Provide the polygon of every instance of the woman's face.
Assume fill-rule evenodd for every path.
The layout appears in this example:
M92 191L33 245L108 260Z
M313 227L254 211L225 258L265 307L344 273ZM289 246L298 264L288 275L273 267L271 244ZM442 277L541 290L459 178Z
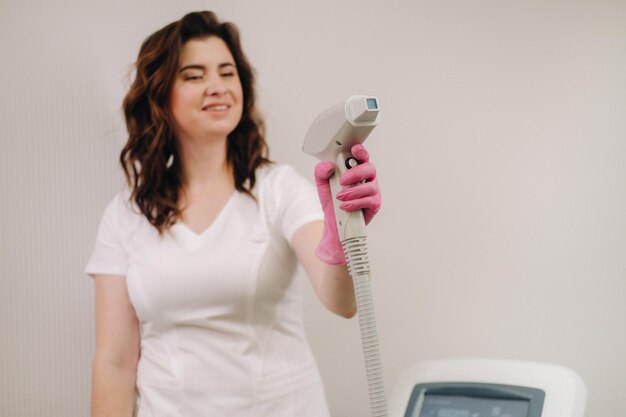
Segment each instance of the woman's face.
M234 130L241 118L243 107L243 91L233 57L224 41L216 36L212 36L207 38L190 40L184 44L181 52L178 72L173 85L170 100L170 110L173 116L177 135L181 140L190 139L194 140L225 139L228 134Z

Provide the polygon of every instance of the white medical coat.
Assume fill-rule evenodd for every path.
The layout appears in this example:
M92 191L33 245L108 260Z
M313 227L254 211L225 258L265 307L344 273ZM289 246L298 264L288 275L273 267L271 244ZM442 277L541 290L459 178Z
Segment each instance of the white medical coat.
M279 165L259 170L254 192L257 202L243 193L235 192L209 227L198 235L180 221L162 236L128 201L128 192L120 192L106 208L99 230L95 249L85 270L89 274L125 275L130 299L140 321L141 351L137 373L138 417L324 417L329 415L319 373L304 333L302 318L301 276L295 256L288 243L295 231L305 223L323 218L315 188L291 167Z

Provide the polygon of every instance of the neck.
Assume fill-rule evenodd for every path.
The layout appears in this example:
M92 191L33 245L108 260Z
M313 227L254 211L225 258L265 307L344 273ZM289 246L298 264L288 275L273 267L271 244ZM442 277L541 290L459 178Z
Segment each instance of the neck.
M218 185L233 184L232 168L227 160L227 139L217 141L207 141L203 142L195 141L181 141L180 151L184 170L184 176L183 187L188 190L199 189Z

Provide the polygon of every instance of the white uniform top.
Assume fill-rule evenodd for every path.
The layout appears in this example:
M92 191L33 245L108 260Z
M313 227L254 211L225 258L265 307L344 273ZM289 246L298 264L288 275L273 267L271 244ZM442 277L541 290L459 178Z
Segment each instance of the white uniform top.
M138 417L321 417L329 415L320 377L303 330L302 313L301 276L295 255L288 243L296 230L305 223L324 218L314 187L291 167L279 165L259 170L254 193L259 203L243 193L235 192L210 226L199 235L180 221L159 237L157 231L137 209L128 202L128 192L119 193L106 208L99 230L95 249L85 270L89 274L125 275L130 299L140 321L141 351L137 373Z

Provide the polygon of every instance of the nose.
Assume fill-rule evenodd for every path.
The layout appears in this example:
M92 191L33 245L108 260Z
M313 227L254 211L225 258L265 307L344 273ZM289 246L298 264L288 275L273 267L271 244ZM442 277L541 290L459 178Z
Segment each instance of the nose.
M205 95L210 96L220 96L226 93L226 87L220 77L216 77L210 80L205 91Z

